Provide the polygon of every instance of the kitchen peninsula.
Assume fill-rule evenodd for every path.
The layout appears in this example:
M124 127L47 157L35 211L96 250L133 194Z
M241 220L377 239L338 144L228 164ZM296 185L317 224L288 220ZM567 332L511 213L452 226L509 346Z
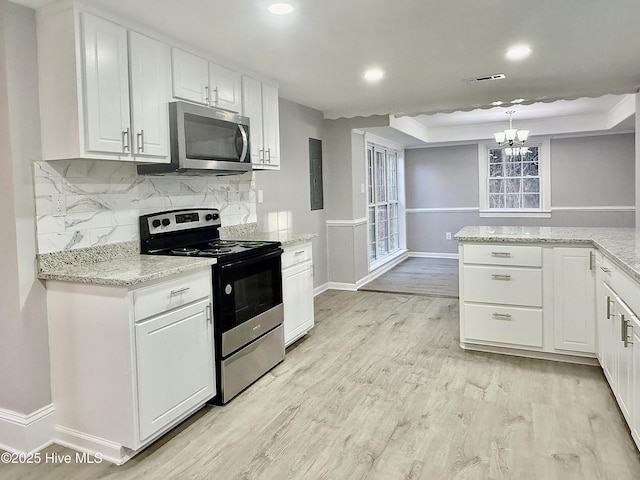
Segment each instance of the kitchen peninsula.
M459 242L460 300L460 346L465 349L581 363L600 364L635 440L640 445L640 286L640 231L630 228L510 227L475 226L462 228L455 237Z

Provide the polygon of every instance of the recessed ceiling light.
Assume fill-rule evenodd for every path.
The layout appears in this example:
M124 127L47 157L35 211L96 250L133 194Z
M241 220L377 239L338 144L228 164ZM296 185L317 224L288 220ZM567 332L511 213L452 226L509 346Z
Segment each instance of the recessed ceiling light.
M371 82L376 82L380 80L384 77L384 71L378 68L372 68L364 72L363 77L366 81Z
M268 9L270 13L278 15L286 15L292 13L293 9L294 9L292 5L288 3L274 3L270 5L269 5Z
M503 104L505 102L501 101L496 101L492 102L492 105L495 106L499 106Z
M510 102L513 104L517 104L521 103L525 101L523 98L517 98L519 99L515 99Z
M506 58L510 60L520 60L525 58L530 55L532 50L529 46L525 45L516 45L509 48L506 53Z

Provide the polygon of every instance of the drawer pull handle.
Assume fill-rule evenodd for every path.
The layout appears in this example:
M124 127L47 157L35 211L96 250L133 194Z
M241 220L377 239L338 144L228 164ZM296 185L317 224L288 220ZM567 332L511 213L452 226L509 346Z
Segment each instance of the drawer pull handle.
M501 319L511 319L513 315L509 314L501 313L494 312L492 315L493 317Z
M170 291L170 295L173 296L181 294L191 289L189 288L191 287L183 287L178 289Z
M491 252L491 255L494 257L504 257L506 258L511 257L511 253L509 252Z
M611 319L612 315L612 304L616 303L609 297L611 296L607 296L606 299L606 317L607 319Z
M298 251L293 254L296 256L301 255L305 253L305 252L303 249L302 251Z
M511 280L511 275L499 274L492 274L492 279L497 280L507 280L505 281Z
M610 273L611 271L610 269L606 267L600 266L600 269L605 273Z

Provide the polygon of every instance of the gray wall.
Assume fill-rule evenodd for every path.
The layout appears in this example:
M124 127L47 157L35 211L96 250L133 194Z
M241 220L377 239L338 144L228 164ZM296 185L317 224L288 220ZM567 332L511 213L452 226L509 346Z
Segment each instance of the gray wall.
M361 190L361 185L366 183L365 148L363 132L358 133L353 130L388 125L389 121L388 116L371 116L345 119L325 120L324 125L325 143L324 147L326 175L326 184L325 204L327 208L328 232L328 270L330 282L354 284L368 275L367 242L366 244L367 224L356 222L366 217L366 196ZM336 220L345 223L337 225L330 222Z
M584 137L551 139L551 204L553 211L550 218L500 218L480 217L478 211L445 211L411 212L407 213L407 248L413 252L442 253L457 253L457 241L444 239L446 232L454 233L466 225L498 225L607 226L634 227L634 211L603 210L602 207L631 207L635 205L635 137L632 133ZM478 208L478 154L476 145L409 149L405 151L407 209L451 209ZM562 207L595 207L590 210L562 210Z
M257 203L257 216L260 227L265 230L269 227L269 214L275 212L287 212L289 228L296 232L305 232L319 234L313 241L314 286L319 287L328 281L327 260L326 210L310 211L309 155L308 138L323 139L323 120L321 112L281 98L279 104L280 113L281 169L277 171L255 171L256 190L263 190L263 203ZM329 192L326 183L324 189L325 209ZM323 162L326 170L326 160L323 153Z
M30 414L51 402L45 289L36 276L35 262L36 246L32 161L40 157L37 69L36 23L35 11L4 0L0 0L0 161L3 173L0 177L0 202L3 206L3 230L0 236L0 273L0 408L24 414Z

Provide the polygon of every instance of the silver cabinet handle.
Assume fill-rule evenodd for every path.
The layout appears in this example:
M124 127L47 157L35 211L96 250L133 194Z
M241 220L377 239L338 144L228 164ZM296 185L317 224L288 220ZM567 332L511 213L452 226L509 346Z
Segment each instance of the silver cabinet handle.
M606 315L607 319L611 319L612 312L611 307L612 303L615 303L611 300L610 296L607 296L606 305Z
M215 96L214 99L214 103L217 107L219 103L219 96L218 87L216 86L213 91Z
M267 163L271 163L271 158L270 149L269 147L266 151L268 158L267 156L268 160L267 158Z
M505 281L511 280L511 275L503 274L492 274L491 277L495 280L507 280Z
M590 251L589 260L589 270L594 270L595 268L595 253L594 251Z
M293 254L296 256L300 255L306 252L303 249L302 251L298 251Z
M606 267L600 266L600 269L605 273L610 273L611 271L610 269Z
M265 150L264 149L260 149L259 152L259 161L262 163L264 163L264 154Z
M491 256L496 257L501 257L506 258L511 257L511 253L509 252L491 252Z
M122 135L123 151L125 152L129 151L130 153L130 141L129 143L130 137L130 129L128 126L126 129L122 131Z
M511 314L507 314L494 312L492 315L494 318L507 319L511 319L512 317L512 315Z
M138 145L137 146L138 152L140 152L144 153L144 132L142 128L137 134L137 141Z
M209 87L210 86L206 85L204 87L205 92L204 103L207 105L209 105Z
M191 289L189 288L191 287L183 287L178 289L170 291L170 295L173 296L184 293L185 292Z
M208 303L205 308L206 312L206 320L210 323L212 323L213 319L212 312L212 307L211 303Z
M630 328L629 321L625 318L624 314L620 314L621 320L621 341L623 342L624 348L627 348L629 344L630 344L634 343L630 339L628 332L629 326Z

